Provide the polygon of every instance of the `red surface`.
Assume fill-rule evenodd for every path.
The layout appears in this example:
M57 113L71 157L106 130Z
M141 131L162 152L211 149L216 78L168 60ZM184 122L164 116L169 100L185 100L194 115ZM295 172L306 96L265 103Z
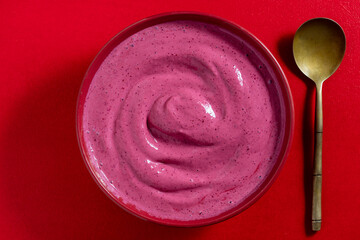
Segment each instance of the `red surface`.
M217 1L206 0L190 1L175 1L155 0L150 3L143 1L62 1L1 1L0 6L0 74L1 78L0 91L0 239L237 239L316 239L359 239L360 209L360 183L358 176L360 169L360 108L357 104L360 100L360 39L360 4L357 0L349 1L327 1L323 0L301 1L243 1L239 0ZM257 203L241 214L229 220L212 226L190 229L166 227L140 220L125 212L107 198L95 183L85 167L78 148L75 131L75 108L78 91L85 72L95 55L108 40L123 28L142 18L155 14L175 10L189 10L206 12L226 18L244 27L260 39L276 57L287 76L293 95L295 107L295 132L290 154L280 175L271 188ZM343 27L347 38L347 47L344 60L336 73L324 84L323 201L323 225L321 231L313 235L309 232L311 199L311 171L314 99L314 87L295 67L291 52L292 37L297 28L305 21L314 17L326 17L334 19Z

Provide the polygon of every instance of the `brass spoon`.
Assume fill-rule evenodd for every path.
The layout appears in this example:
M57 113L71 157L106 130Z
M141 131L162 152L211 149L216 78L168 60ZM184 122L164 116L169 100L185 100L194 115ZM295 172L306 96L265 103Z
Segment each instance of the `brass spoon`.
M301 25L294 36L293 45L293 52L296 63L302 72L316 84L316 104L315 127L316 132L315 143L314 171L313 174L313 190L312 213L312 231L319 231L321 227L321 198L322 176L322 143L323 123L322 100L322 88L324 81L332 75L339 66L344 56L346 44L344 32L340 26L333 20L325 18L316 18L308 21Z

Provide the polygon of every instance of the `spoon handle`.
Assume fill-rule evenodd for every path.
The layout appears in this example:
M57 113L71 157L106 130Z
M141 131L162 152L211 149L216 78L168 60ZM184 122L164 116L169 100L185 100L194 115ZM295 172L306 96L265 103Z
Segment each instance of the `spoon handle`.
M322 99L322 88L323 82L316 84L316 104L315 127L315 149L313 179L313 190L312 213L312 231L319 231L321 227L321 201L322 179L322 146L323 126L323 122Z

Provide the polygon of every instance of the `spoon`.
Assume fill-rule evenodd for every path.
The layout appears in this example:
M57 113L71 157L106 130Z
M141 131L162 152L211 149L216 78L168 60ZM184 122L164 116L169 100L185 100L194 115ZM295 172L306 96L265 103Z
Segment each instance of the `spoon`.
M340 26L333 20L325 18L314 18L301 25L294 36L293 45L293 54L297 65L302 72L316 84L316 103L315 126L315 146L313 181L312 219L312 231L319 231L321 227L321 199L322 177L322 146L323 124L322 97L322 88L324 81L330 77L338 68L344 56L346 44L344 32Z

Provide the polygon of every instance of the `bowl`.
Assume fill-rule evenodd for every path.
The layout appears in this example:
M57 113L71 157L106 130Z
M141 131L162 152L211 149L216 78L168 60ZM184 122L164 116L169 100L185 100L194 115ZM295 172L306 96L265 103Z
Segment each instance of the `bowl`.
M91 64L86 73L82 83L77 102L76 123L76 129L79 146L86 166L94 180L109 198L126 211L142 219L165 225L184 227L193 227L209 225L223 221L240 213L256 202L272 185L279 174L287 157L292 140L294 124L294 108L291 94L287 80L280 66L267 48L253 35L243 28L225 19L208 14L191 12L174 12L161 14L146 18L137 22L123 30L110 40L101 50L97 55ZM201 22L216 25L236 35L249 45L259 54L268 65L273 72L281 93L282 107L284 125L282 141L278 156L270 172L257 189L253 192L235 207L214 217L203 219L184 221L169 219L164 219L153 216L144 211L139 210L132 204L125 203L113 194L102 180L95 167L91 164L90 155L85 145L84 135L85 133L82 120L84 111L84 106L89 88L93 78L103 61L117 45L140 30L162 23L179 20L188 20Z

